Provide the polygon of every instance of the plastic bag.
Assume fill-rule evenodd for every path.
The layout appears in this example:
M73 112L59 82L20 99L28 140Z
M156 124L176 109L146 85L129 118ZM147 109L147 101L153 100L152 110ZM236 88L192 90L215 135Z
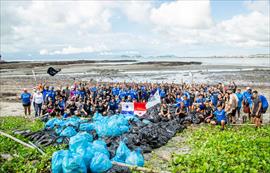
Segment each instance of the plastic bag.
M45 127L47 129L52 129L54 127L54 123L57 119L58 118L54 118L50 119L50 120L46 122Z
M112 159L115 161L125 163L125 161L127 157L128 156L130 155L130 151L129 149L124 142L120 141L118 148L117 148L115 157Z
M72 137L73 136L77 134L76 130L74 128L70 126L66 127L60 134L60 136Z
M142 154L141 153L140 149L136 149L136 150L130 153L126 159L126 161L125 161L127 164L140 166L144 166L144 159Z
M91 160L94 156L95 151L92 146L91 144L85 148L85 146L84 145L80 146L76 149L76 153L82 157L85 163L86 167L90 167L89 166Z
M68 150L59 150L61 151L57 151L53 153L52 160L52 173L61 173L63 172L62 167L62 162L64 157L68 152Z
M63 160L62 164L62 168L64 173L86 173L87 171L87 169L84 160L83 162L83 158L79 155L75 153L68 152L64 157Z
M107 149L106 143L104 141L100 140L95 140L92 144L93 150L96 152L102 153L108 156L109 158L110 156L110 154L108 150Z
M86 132L80 132L75 135L76 136L71 137L69 143L69 147L70 151L75 152L76 152L76 150L79 146L83 146L85 149L91 144L89 143L93 141L93 139L92 135Z
M88 132L94 129L94 125L91 123L83 123L81 124L80 125L79 130L82 131L88 131Z
M72 116L72 117L66 119L65 123L63 124L66 126L72 126L76 128L79 128L80 122L80 118L76 116Z
M90 164L90 168L91 172L95 173L99 173L104 172L108 170L112 167L112 165L111 161L110 161L108 156L102 153L97 152L92 159L92 160Z

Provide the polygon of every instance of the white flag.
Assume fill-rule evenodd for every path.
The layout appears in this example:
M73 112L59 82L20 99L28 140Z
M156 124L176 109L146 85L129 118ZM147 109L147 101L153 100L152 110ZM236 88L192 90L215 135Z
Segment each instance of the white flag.
M124 114L134 114L134 103L132 102L122 102L121 104L122 108L121 113Z
M149 99L146 105L146 109L148 109L160 103L161 103L161 100L158 89L155 94L149 98Z

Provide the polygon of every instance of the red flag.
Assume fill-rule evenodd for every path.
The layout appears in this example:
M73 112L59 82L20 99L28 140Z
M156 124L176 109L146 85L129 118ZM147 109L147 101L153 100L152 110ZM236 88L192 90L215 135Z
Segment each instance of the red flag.
M134 102L134 114L137 114L135 115L141 116L146 113L146 102Z

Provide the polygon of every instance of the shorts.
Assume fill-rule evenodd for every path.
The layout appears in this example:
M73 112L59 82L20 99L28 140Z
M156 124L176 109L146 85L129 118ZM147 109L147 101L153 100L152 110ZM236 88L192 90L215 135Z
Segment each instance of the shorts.
M234 117L236 114L236 109L235 109L233 110L232 111L232 112L227 115L230 116Z
M32 104L30 102L28 103L23 103L23 107L28 107Z
M217 120L215 121L217 125L221 125L221 122L222 120L219 121ZM225 123L226 125L227 123L226 119L225 121L224 119Z
M260 118L261 116L261 112L259 112L257 116L255 113L252 113L251 115L253 118L255 118L253 117Z

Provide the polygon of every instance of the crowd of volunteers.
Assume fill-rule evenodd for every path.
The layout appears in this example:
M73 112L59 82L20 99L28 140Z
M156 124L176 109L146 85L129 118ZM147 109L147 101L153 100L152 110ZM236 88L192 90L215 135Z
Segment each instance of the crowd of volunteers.
M25 115L31 114L31 103L34 107L36 117L43 115L54 117L54 116L67 118L73 115L91 117L96 112L100 113L105 116L121 113L121 102L147 102L149 98L157 92L159 92L161 103L160 115L168 119L172 119L178 116L184 117L192 112L196 112L200 113L200 117L204 122L213 124L220 124L223 130L226 123L235 123L240 120L244 123L247 119L256 124L256 127L260 127L262 120L262 114L266 112L268 105L266 97L251 88L247 87L245 91L241 91L233 81L227 85L220 83L215 85L199 84L193 84L145 83L104 83L82 82L75 82L71 86L59 87L55 88L46 84L35 87L32 94L25 89L20 97L25 111ZM175 112L171 114L170 106L177 107ZM241 115L242 109L245 114Z

